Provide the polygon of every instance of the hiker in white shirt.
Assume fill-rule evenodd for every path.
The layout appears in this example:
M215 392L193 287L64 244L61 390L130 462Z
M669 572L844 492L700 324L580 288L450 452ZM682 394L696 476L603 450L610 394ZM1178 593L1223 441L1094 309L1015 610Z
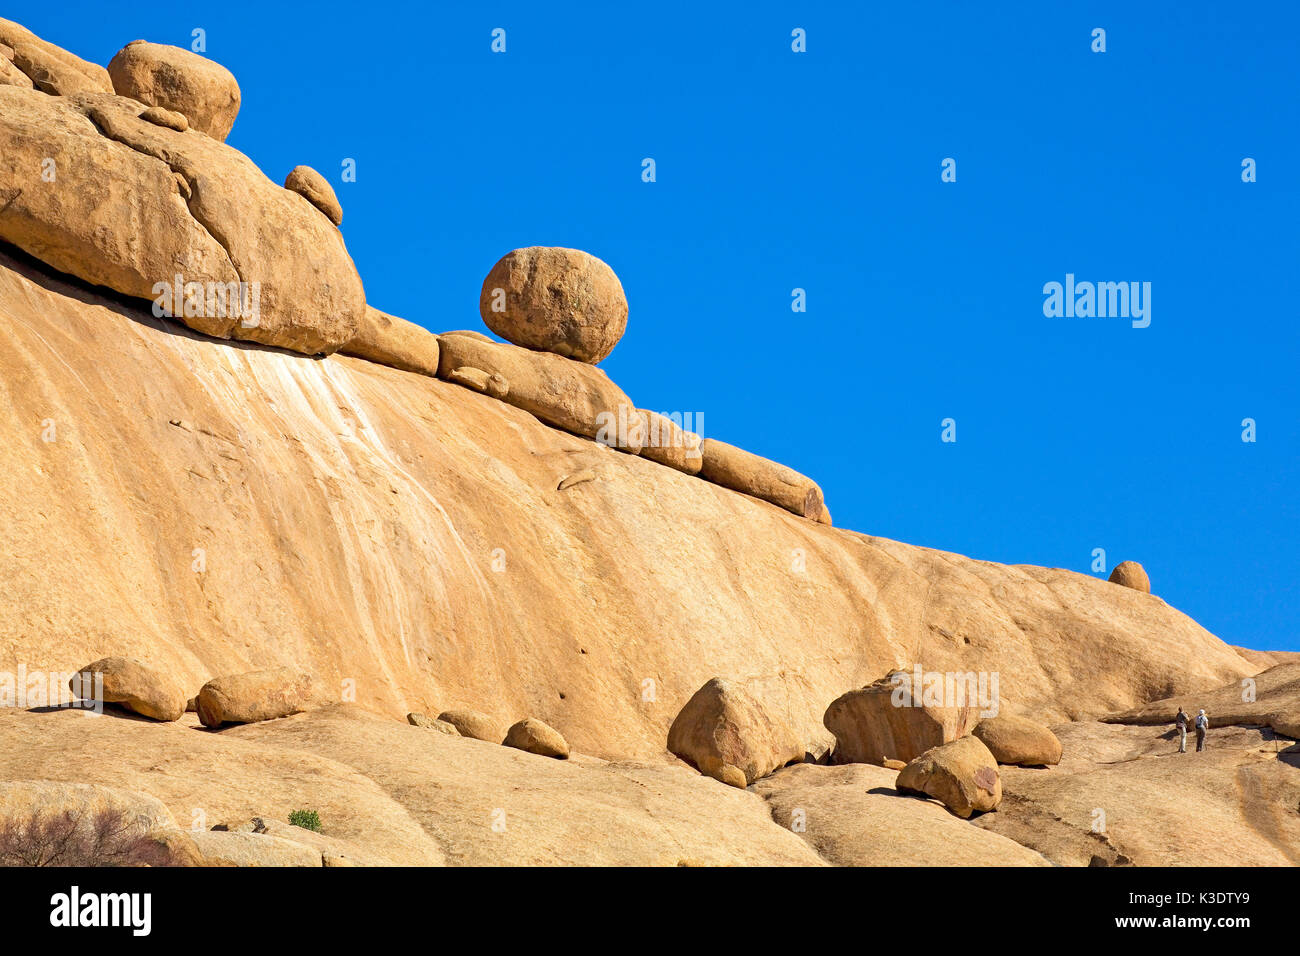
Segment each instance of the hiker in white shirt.
M1207 717L1204 709L1200 709L1195 721L1195 730L1197 743L1196 750L1199 752L1204 750L1204 744L1207 730L1209 726Z

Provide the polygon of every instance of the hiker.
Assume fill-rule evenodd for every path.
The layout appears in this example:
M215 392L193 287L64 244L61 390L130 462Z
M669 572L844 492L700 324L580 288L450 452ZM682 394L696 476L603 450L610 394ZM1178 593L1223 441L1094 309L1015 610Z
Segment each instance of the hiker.
M1176 727L1179 734L1179 753L1186 753L1187 731L1189 718L1180 705L1175 721Z
M1200 709L1195 722L1195 728L1197 743L1196 749L1198 753L1204 749L1204 743L1208 726L1208 720L1204 709Z

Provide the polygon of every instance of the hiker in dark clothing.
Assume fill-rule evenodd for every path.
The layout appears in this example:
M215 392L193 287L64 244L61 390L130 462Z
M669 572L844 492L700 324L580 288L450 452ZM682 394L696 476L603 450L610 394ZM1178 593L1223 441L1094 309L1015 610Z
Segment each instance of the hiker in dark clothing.
M1179 753L1186 753L1187 733L1189 718L1180 705L1175 721L1176 726L1179 736Z
M1207 729L1208 731L1208 721L1204 709L1201 709L1195 721L1195 728L1197 743L1197 752L1203 751Z

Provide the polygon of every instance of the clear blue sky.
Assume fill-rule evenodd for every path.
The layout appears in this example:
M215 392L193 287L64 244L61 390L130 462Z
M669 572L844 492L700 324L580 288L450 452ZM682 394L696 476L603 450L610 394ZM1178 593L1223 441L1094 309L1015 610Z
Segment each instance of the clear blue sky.
M1146 565L1156 592L1231 643L1300 650L1300 454L1297 308L1300 6L1291 2L772 4L315 3L21 2L4 15L100 64L136 37L189 47L193 27L206 29L207 51L240 79L244 105L230 139L276 181L301 162L332 177L345 210L343 230L373 304L438 331L481 327L476 304L483 275L506 250L538 244L585 248L613 265L630 299L629 332L603 367L643 407L704 414L704 432L799 468L820 482L839 526L992 560L1090 570L1093 548ZM1152 325L1142 330L1119 318L1045 318L1042 286L1070 272L1080 280L1152 282ZM343 157L357 159L357 183L338 182ZM943 158L957 159L957 183L939 181ZM1241 182L1242 158L1257 160L1258 182ZM941 420L956 419L957 443L940 442ZM807 313L791 312L793 288L807 289ZM642 158L656 159L657 183L641 182ZM793 28L807 30L807 53L791 52ZM1258 442L1240 441L1245 417L1257 420ZM495 27L506 29L506 54L490 52ZM1106 53L1090 51L1094 27L1106 29Z

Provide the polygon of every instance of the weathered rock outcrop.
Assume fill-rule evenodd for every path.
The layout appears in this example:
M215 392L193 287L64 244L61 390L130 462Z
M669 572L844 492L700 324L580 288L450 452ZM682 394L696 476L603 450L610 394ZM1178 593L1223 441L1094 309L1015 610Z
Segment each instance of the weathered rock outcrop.
M1230 725L1253 726L1266 726L1289 738L1300 739L1300 662L1278 664L1249 678L1236 681L1215 689L1186 694L1155 701L1127 711L1105 717L1105 722L1147 725L1171 725L1180 705L1193 715L1200 709L1206 710L1213 729Z
M201 134L173 130L142 118L137 102L102 92L53 97L12 86L0 86L0 237L66 274L154 304L164 313L207 335L252 341L309 354L333 352L355 336L364 304L364 291L338 230L298 197L271 182L244 155Z
M896 785L899 790L922 793L940 801L958 816L968 819L972 814L996 809L1002 798L1002 786L996 761L985 745L974 736L966 736L926 751L898 773Z
M357 333L340 351L387 366L432 377L437 375L440 351L438 336L408 321L366 306L361 318Z
M791 728L736 682L712 677L684 705L669 730L667 741L668 750L697 768L701 773L734 786L743 787L785 765L802 760L806 751L804 744Z
M1061 743L1048 727L1020 717L1012 716L998 716L983 719L974 728L971 734L985 744L998 763L1026 766L1054 765L1059 763L1062 755Z
M208 728L218 728L225 723L250 723L279 718L300 712L310 699L312 682L309 675L288 667L283 667L215 678L203 686L197 698L197 710L200 721Z
M37 88L50 95L69 95L80 92L113 92L113 87L107 71L102 66L88 62L61 48L38 37L25 28L9 20L0 19L0 42L13 52L6 57L32 81Z
M606 263L584 251L555 247L527 247L509 252L493 266L483 283L480 299L480 314L487 327L516 345L557 354L594 365L609 355L625 331L629 307L618 277Z
M138 659L122 657L107 657L81 667L77 675L70 680L70 689L84 698L93 699L97 689L97 681L102 679L102 701L106 703L118 703L139 714L160 721L176 721L186 712L187 696L184 688L168 674Z
M113 57L106 69L114 92L150 106L155 106L184 114L192 127L223 143L239 112L241 97L239 86L234 76L218 63L179 47L137 40L128 44Z
M836 738L833 758L836 763L867 763L881 765L887 758L909 762L928 749L956 739L968 733L979 719L978 703L971 701L959 705L926 700L924 687L913 687L912 674L896 672L859 689L847 692L833 701L823 715L823 724Z
M444 711L438 715L437 719L452 726L464 737L500 744L504 738L507 731L505 723L479 711L461 708Z
M642 457L690 475L698 474L702 466L701 439L699 435L684 429L667 416L641 408L640 412L646 423L645 440L641 451Z

